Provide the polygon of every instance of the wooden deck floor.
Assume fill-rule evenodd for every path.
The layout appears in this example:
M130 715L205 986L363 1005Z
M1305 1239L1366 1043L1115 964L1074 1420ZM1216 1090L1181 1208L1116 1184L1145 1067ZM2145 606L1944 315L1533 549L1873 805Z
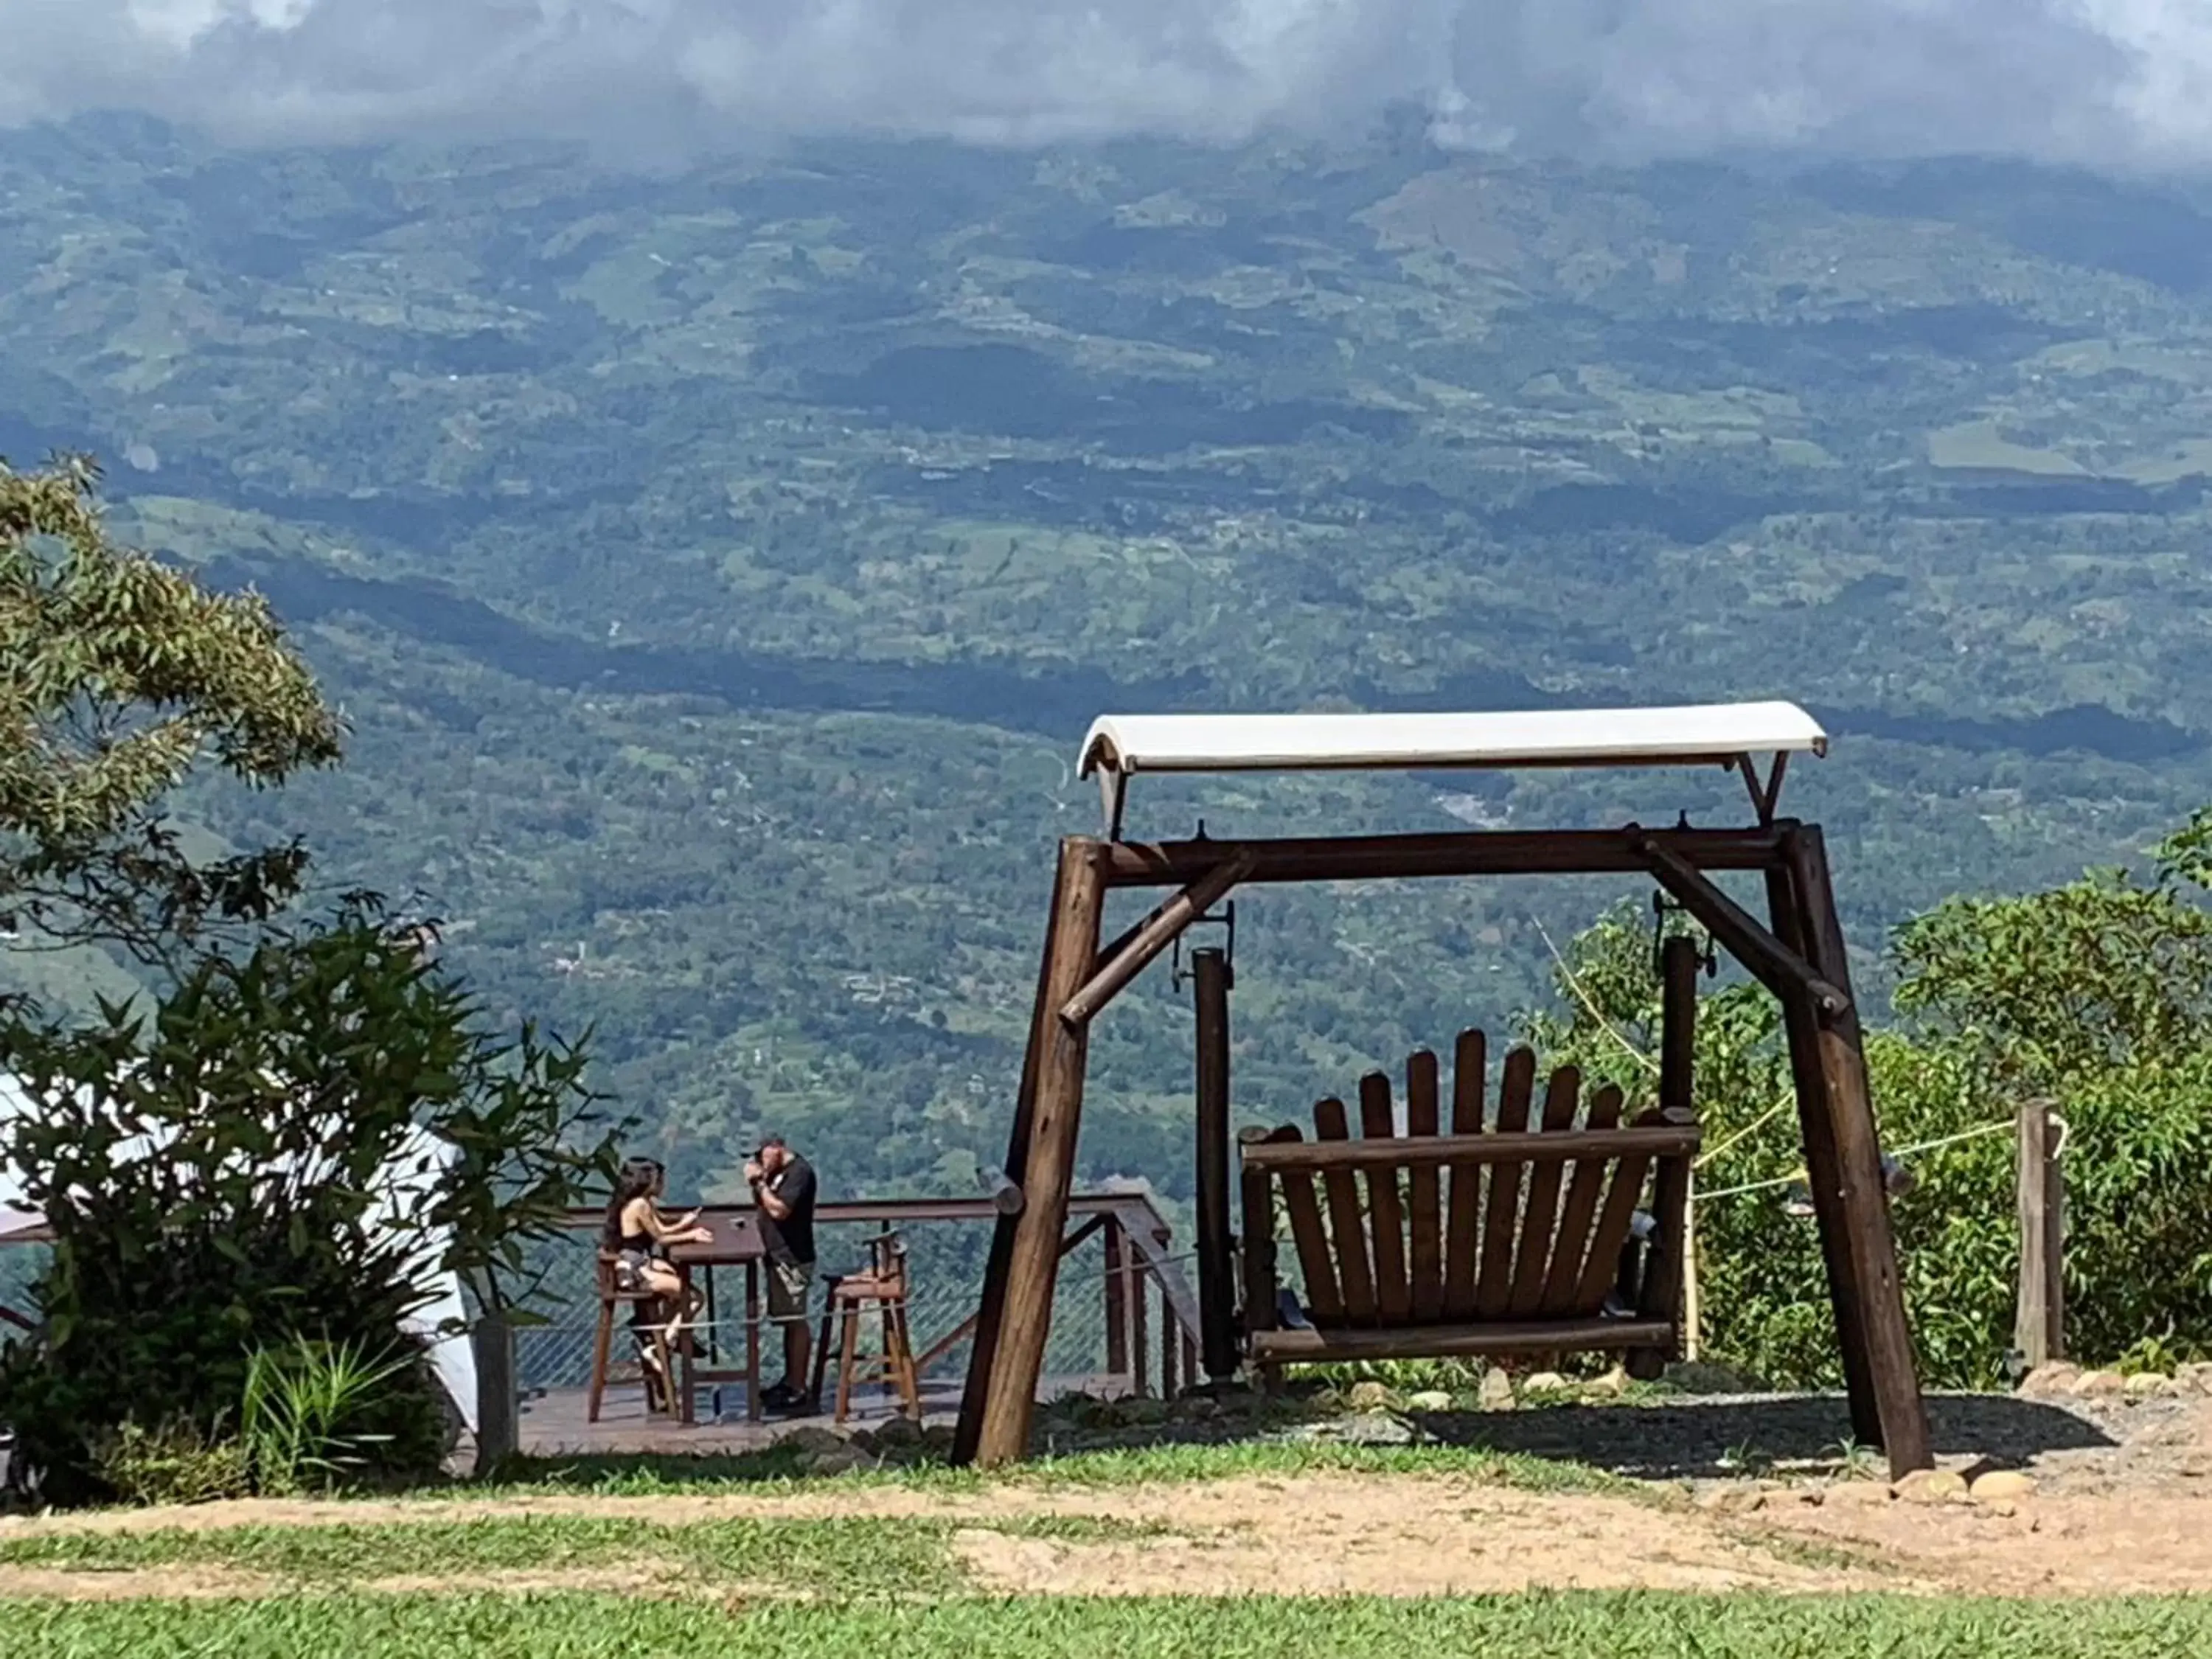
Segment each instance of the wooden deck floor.
M648 1415L636 1382L611 1385L597 1424L586 1421L586 1395L582 1389L556 1389L525 1401L520 1424L520 1449L532 1455L726 1455L758 1449L798 1426L830 1426L830 1413L800 1418L769 1418L758 1424L747 1421L742 1386L726 1387L721 1392L721 1416L715 1418L711 1392L700 1389L696 1423L688 1427L666 1417ZM925 1378L922 1390L925 1422L950 1424L957 1417L961 1378ZM848 1425L863 1429L878 1425L896 1413L896 1399L882 1390L869 1389L857 1395ZM1079 1391L1103 1396L1117 1391L1118 1379L1098 1376L1049 1377L1039 1391L1041 1400Z

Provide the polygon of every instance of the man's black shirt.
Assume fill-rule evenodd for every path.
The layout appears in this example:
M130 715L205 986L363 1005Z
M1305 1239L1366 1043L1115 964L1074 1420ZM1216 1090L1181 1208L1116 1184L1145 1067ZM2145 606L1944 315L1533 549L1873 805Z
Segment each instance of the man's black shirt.
M774 1193L789 1209L788 1216L780 1222L763 1207L757 1215L760 1233L770 1260L785 1265L810 1265L816 1260L812 1226L816 1197L816 1176L810 1164L801 1157L791 1153L779 1170L764 1183L765 1189Z

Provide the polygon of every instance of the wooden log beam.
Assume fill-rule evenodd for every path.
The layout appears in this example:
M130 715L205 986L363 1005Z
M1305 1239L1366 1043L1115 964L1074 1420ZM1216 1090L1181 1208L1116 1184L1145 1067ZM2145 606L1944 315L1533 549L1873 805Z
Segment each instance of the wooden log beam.
M1663 1344L1672 1331L1670 1322L1645 1319L1595 1318L1582 1320L1498 1322L1470 1326L1410 1326L1396 1329L1342 1328L1332 1330L1284 1328L1253 1332L1249 1343L1255 1361L1262 1364L1306 1363L1391 1358L1439 1358L1497 1353L1632 1349Z
M1061 843L1057 902L1048 933L1040 1015L1030 1041L1035 1079L1025 1146L1005 1167L1026 1195L1022 1212L1000 1223L1009 1232L1003 1275L995 1287L987 1284L987 1310L996 1288L997 1329L976 1416L973 1460L987 1467L1018 1461L1025 1455L1049 1322L1079 1126L1087 1057L1087 1027L1062 1023L1055 1014L1076 992L1097 953L1103 899L1102 843L1071 837Z
M1216 904L1249 873L1253 861L1249 856L1233 856L1208 871L1155 910L1060 1009L1060 1018L1072 1026L1086 1024L1197 919Z
M1853 1263L1867 1371L1893 1479L1933 1464L1932 1448L1898 1267L1886 1180L1856 1015L1847 997L1841 1011L1811 1010L1841 1191L1839 1206ZM1831 983L1848 987L1850 970L1822 836L1816 827L1802 826L1787 837L1786 850L1807 956ZM1800 1003L1815 1002L1808 989L1798 994Z
M1868 1366L1856 1273L1842 1207L1842 1185L1826 1102L1826 1082L1820 1062L1817 1012L1802 999L1784 998L1782 1006L1802 1146L1844 1378L1855 1442L1871 1447L1881 1443L1881 1421ZM1803 936L1792 876L1783 867L1766 873L1769 908L1777 936L1802 955Z
M1643 834L1693 868L1703 870L1765 870L1778 861L1785 820L1771 826L1738 830L1641 831L1603 830L1495 831L1318 838L1111 844L1106 847L1107 881L1113 887L1181 885L1194 882L1231 860L1249 854L1252 866L1240 879L1245 884L1488 875L1639 873L1649 863L1630 842L1630 833Z
M1680 1354L1687 1311L1686 1291L1692 1265L1687 1256L1695 1245L1689 1227L1690 1158L1684 1157L1660 1161L1655 1177L1653 1210L1660 1231L1647 1265L1637 1310L1642 1316L1674 1322L1679 1340L1664 1349L1638 1350L1629 1354L1626 1366L1632 1377L1649 1382L1662 1376L1665 1364ZM1659 1103L1668 1117L1695 1124L1694 1063L1697 978L1700 953L1694 940L1680 935L1667 939L1662 948L1662 1041Z
M1495 1132L1468 1135L1247 1143L1241 1151L1245 1168L1264 1171L1324 1171L1506 1164L1532 1164L1629 1156L1657 1157L1696 1152L1701 1143L1701 1130L1692 1123L1592 1130Z
M1765 927L1705 875L1654 835L1637 833L1631 841L1655 878L1764 984L1778 995L1793 989L1804 990L1825 1014L1834 1015L1850 1009L1849 994L1820 975L1808 961Z
M986 1194L994 1212L1001 1216L1018 1216L1025 1206L1025 1197L1020 1187L1001 1170L988 1170L979 1172L979 1184Z
M1237 1364L1236 1334L1236 1271L1231 1239L1230 1182L1231 1058L1229 1017L1229 966L1222 951L1211 948L1194 952L1192 958L1195 1038L1195 1148L1198 1291L1203 1363L1209 1382L1225 1382L1234 1376Z
M1019 1218L1018 1214L998 1214L978 1303L975 1339L949 1460L956 1468L969 1465L977 1455L1002 1318L1006 1287ZM1069 842L1063 842L1056 868L1030 1026L1002 1171L1017 1186L1023 1181L1034 1127L1036 1088L1048 1032L1056 962L1057 929L1068 892L1069 872L1079 866Z

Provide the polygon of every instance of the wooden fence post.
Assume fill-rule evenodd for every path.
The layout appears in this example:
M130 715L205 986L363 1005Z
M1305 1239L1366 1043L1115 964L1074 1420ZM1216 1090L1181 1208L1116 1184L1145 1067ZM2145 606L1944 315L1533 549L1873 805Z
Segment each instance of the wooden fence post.
M1118 1218L1109 1213L1105 1218L1103 1234L1104 1257L1103 1280L1103 1312L1106 1332L1106 1370L1112 1376L1126 1379L1129 1371L1128 1345L1128 1320L1126 1304L1127 1285L1124 1265L1127 1251ZM1129 1384L1131 1394L1137 1392L1133 1380Z
M513 1328L501 1309L486 1307L469 1332L477 1383L475 1472L480 1476L489 1475L519 1450L519 1402Z
M2017 1199L2021 1253L2014 1345L2030 1370L2063 1358L2063 1179L2052 1139L2053 1114L2047 1100L2023 1102L2017 1115Z

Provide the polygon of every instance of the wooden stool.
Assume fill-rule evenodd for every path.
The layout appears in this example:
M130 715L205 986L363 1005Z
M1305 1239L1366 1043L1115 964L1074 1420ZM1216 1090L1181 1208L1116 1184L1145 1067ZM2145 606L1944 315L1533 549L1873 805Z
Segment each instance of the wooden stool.
M906 1247L896 1233L885 1233L870 1241L871 1263L865 1272L828 1280L811 1393L819 1404L833 1324L842 1319L838 1381L832 1420L841 1426L849 1415L854 1384L881 1381L895 1388L902 1400L905 1416L919 1421L922 1408L908 1319L908 1284ZM878 1316L881 1341L879 1350L864 1354L858 1346L862 1317L872 1309Z
M599 1310L587 1400L587 1422L597 1423L608 1379L615 1310L619 1304L643 1309L659 1300L652 1291L621 1289L617 1275L617 1257L602 1250L596 1261ZM658 1382L648 1367L641 1366L647 1414L667 1414L673 1408L669 1392L674 1385L674 1373L664 1324L644 1326L660 1367Z

